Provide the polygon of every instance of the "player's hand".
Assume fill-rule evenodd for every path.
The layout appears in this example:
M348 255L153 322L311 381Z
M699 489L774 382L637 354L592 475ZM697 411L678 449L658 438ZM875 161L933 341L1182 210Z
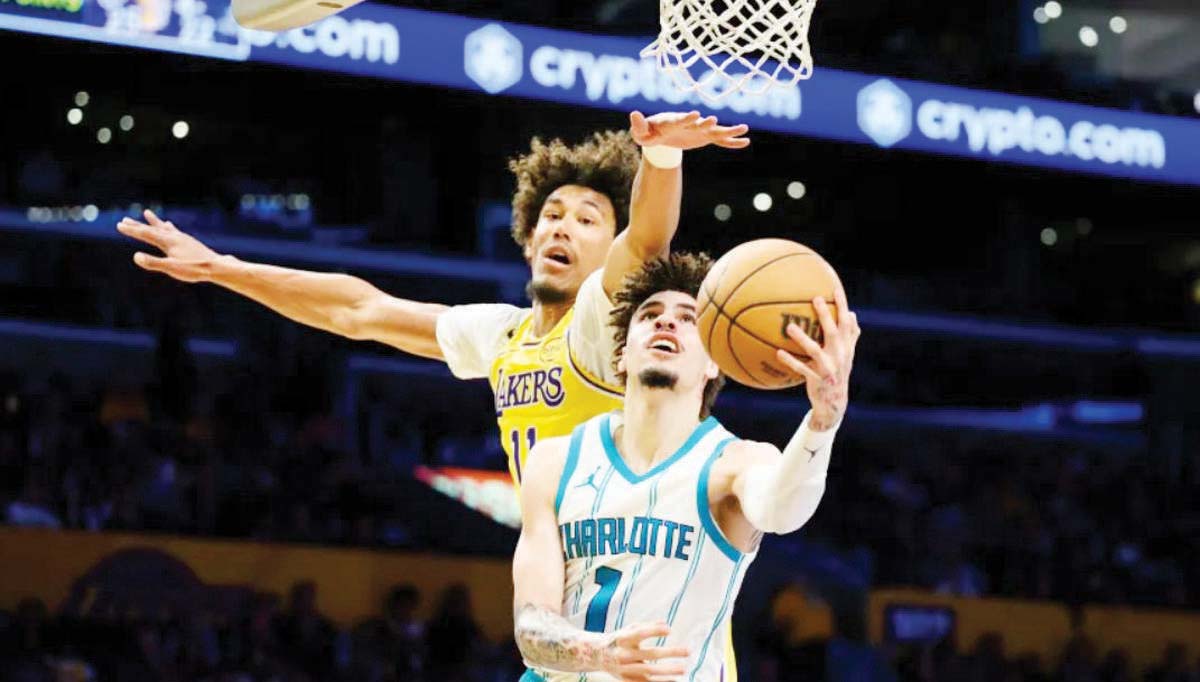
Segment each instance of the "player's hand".
M810 427L816 431L824 431L836 425L844 414L848 401L848 387L856 346L861 333L856 314L849 309L844 290L839 284L834 294L839 320L835 322L826 301L821 297L814 298L813 304L821 324L824 336L824 347L820 346L794 324L789 324L787 331L789 337L798 344L810 358L804 361L783 350L776 351L779 361L806 380L806 388L812 409Z
M635 142L640 146L661 145L687 150L713 145L734 149L745 148L751 141L743 136L749 130L748 125L720 126L715 115L703 118L697 110L686 113L669 112L656 114L648 118L639 112L635 111L630 114L630 132Z
M213 262L219 258L218 254L195 238L177 229L171 222L162 220L148 209L144 213L146 224L126 216L116 227L121 233L155 247L166 256L160 257L141 252L134 254L134 263L145 270L161 272L183 282L198 282L207 280Z
M622 682L654 682L679 679L685 674L689 652L686 648L653 646L649 641L670 635L670 627L662 622L630 625L610 634L604 657L603 671L612 675Z

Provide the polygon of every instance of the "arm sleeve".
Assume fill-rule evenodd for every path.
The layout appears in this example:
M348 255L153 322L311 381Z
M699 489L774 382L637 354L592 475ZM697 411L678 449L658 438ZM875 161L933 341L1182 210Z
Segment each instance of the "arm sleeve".
M612 327L610 323L610 314L614 306L603 289L603 270L598 270L590 275L582 284L576 298L574 315L569 328L569 349L575 362L594 378L611 387L621 388L613 364L616 348Z
M814 514L823 496L833 441L840 423L827 431L815 432L809 428L810 412L779 457L772 462L753 465L745 473L744 492L740 500L746 518L761 531L781 534L793 532L803 526Z
M529 310L503 304L472 304L451 307L439 315L436 325L437 341L449 368L454 376L463 380L488 377L494 359Z

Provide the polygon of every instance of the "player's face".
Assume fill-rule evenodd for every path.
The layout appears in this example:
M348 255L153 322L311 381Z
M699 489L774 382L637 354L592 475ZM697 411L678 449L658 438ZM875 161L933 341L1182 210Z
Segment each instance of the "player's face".
M621 361L624 369L632 381L638 381L650 388L670 388L685 392L701 387L709 380L717 377L719 371L716 365L709 357L701 340L697 324L697 307L695 298L680 291L665 291L656 293L639 306L632 319Z
M614 209L608 197L592 189L576 185L564 185L552 192L543 204L537 225L525 247L525 256L532 269L531 292L545 302L559 302L572 300L586 277L603 266L616 234L616 221Z

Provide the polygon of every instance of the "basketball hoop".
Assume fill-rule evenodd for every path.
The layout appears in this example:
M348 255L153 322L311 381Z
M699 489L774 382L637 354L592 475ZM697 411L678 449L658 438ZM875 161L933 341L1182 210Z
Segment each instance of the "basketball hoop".
M813 65L808 40L809 23L816 0L660 0L660 34L654 42L642 50L641 57L655 57L661 70L669 74L680 89L697 93L707 100L718 101L735 92L761 94L774 87L794 85L797 81L811 77ZM693 66L704 73L693 74Z

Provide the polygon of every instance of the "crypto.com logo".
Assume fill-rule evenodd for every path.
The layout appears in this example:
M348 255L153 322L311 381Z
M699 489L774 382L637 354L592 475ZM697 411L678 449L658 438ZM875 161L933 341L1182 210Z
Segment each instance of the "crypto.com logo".
M466 36L464 54L464 67L466 75L488 93L496 94L514 85L521 79L523 71L523 49L520 41L500 25L491 23L476 30Z
M890 147L904 139L912 132L913 108L911 99L904 91L887 79L881 79L863 88L858 95L857 118L860 129L880 147Z

